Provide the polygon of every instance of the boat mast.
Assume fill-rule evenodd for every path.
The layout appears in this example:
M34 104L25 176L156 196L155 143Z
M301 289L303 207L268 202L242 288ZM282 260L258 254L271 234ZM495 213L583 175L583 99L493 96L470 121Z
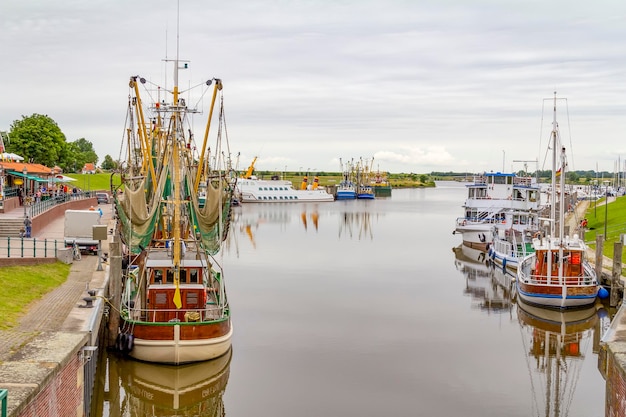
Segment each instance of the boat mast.
M174 207L173 230L173 261L175 292L173 301L177 309L180 309L182 305L180 291L180 269L181 247L181 236L180 207L181 197L180 192L181 180L180 176L179 133L183 128L178 126L180 119L180 113L178 83L179 47L179 7L177 7L177 15L176 56L174 68L174 80L173 99L174 111L172 119L172 163L173 169L172 176L174 187L173 203Z
M550 223L550 236L555 237L556 206L556 177L557 157L557 153L556 149L557 145L557 132L556 109L556 92L554 92L553 113L552 146L553 151L552 154L552 170L551 183L552 187L551 192L551 217L552 221Z

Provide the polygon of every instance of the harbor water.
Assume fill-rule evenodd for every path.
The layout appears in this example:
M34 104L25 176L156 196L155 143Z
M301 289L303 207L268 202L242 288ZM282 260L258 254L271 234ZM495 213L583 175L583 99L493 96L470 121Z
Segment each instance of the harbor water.
M360 416L555 416L584 417L605 415L605 382L598 368L599 335L609 322L603 307L565 314L543 311L519 304L511 290L511 277L487 265L482 254L460 249L461 236L452 234L456 217L461 215L465 192L463 184L442 182L433 189L394 189L391 197L367 201L341 201L313 204L244 204L235 208L226 249L216 261L224 265L234 329L231 352L217 361L180 367L145 364L104 353L100 361L92 415L117 416Z

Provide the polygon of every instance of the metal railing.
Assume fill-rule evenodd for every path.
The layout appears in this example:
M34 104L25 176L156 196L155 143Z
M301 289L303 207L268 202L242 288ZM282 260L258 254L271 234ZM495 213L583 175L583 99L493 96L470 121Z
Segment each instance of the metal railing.
M129 321L153 323L157 323L162 321L157 320L157 315L165 314L170 315L175 317L169 320L170 323L199 323L224 319L227 317L226 311L228 310L228 306L217 306L204 308L176 309L144 309L122 305L122 315ZM193 313L198 315L194 317Z
M7 415L8 391L5 389L0 389L0 404L1 412L0 416L2 417L6 417Z
M52 257L56 258L58 249L66 248L64 242L59 240L53 239L19 238L8 237L0 239L0 258L29 258L34 257L45 258Z

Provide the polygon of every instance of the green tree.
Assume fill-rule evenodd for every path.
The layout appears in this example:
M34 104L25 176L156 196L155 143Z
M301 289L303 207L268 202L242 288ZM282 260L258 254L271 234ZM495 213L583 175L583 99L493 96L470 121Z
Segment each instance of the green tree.
M97 164L98 157L93 147L92 143L84 138L81 138L71 143L76 145L77 148L82 155L86 162L90 163Z
M113 160L111 156L107 154L105 156L101 166L103 170L111 170L117 168L117 163Z
M24 157L25 161L29 161L52 167L58 162L63 154L66 143L66 139L56 122L46 115L34 114L31 116L22 116L22 120L15 120L11 126L9 136L10 142L5 144L8 152L12 152L20 155Z

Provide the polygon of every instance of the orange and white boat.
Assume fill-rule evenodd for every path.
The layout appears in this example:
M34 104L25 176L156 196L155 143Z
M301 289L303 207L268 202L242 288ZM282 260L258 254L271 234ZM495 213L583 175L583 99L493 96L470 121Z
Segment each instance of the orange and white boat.
M537 232L532 241L534 252L523 259L518 267L516 283L518 295L524 302L541 306L560 309L585 307L595 303L599 288L595 271L586 259L587 244L575 233L571 236L565 235L565 206L564 193L559 193L560 197L557 201L557 176L559 180L559 186L562 191L565 186L564 179L567 166L565 150L561 143L556 118L556 95L555 93L553 126L551 134L551 145L553 152L552 191L550 218L540 219L548 223L548 231ZM557 150L559 150L560 164L557 165Z

